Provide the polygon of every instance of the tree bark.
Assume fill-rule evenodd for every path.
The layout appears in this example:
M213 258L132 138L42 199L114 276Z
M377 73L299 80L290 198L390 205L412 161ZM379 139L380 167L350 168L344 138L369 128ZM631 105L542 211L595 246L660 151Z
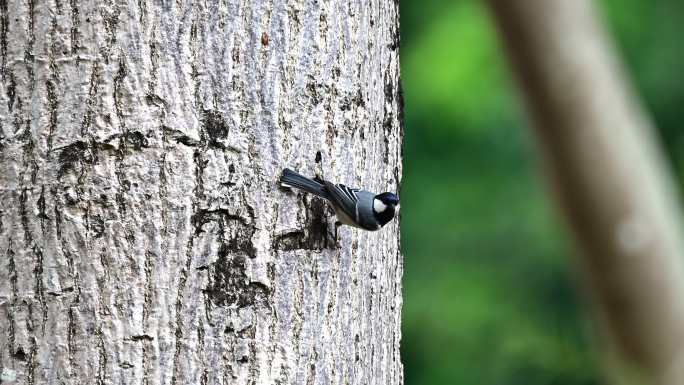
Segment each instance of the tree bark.
M344 227L335 240L332 212L322 200L277 187L277 180L283 167L376 191L397 191L401 181L402 106L398 59L398 3L390 1L297 1L229 0L221 2L118 2L25 0L0 3L1 86L0 95L0 370L4 384L402 384L402 368L399 357L402 258L400 254L398 220L374 234Z

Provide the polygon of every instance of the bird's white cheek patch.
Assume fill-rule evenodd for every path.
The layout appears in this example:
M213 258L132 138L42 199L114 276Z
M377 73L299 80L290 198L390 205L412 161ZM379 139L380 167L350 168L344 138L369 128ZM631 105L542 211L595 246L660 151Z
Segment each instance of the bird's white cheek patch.
M383 212L386 208L387 207L383 202L378 199L374 199L373 205L375 212L379 213Z

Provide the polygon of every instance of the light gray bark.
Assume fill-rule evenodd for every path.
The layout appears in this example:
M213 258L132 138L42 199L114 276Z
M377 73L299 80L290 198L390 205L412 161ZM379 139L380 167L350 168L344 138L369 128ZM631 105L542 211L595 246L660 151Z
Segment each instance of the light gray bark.
M332 212L321 200L278 188L276 182L283 166L377 191L397 191L401 176L401 97L398 60L398 3L391 1L298 1L230 0L222 2L120 2L27 0L0 2L1 87L0 98L0 372L7 384L402 384L402 368L399 357L402 259L400 254L398 220L375 234L342 227L335 242Z

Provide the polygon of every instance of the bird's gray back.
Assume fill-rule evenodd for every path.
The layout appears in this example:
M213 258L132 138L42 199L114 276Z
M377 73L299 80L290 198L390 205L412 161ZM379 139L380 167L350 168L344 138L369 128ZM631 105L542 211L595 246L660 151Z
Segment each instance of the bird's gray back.
M365 190L361 190L356 193L358 200L358 207L359 223L365 228L372 230L379 228L377 225L377 220L373 216L373 202L375 194ZM367 217L370 215L372 217Z

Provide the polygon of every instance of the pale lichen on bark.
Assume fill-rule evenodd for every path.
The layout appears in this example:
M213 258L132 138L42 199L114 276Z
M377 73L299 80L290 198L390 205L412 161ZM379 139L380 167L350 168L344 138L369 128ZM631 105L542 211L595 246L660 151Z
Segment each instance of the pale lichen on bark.
M390 1L294 1L150 2L36 1L0 2L0 203L0 372L17 383L250 384L402 384L402 370L399 354L402 263L397 220L374 234L342 227L335 240L332 212L322 201L277 187L278 176L283 166L378 191L397 191L401 181L402 108L398 59L398 3Z

